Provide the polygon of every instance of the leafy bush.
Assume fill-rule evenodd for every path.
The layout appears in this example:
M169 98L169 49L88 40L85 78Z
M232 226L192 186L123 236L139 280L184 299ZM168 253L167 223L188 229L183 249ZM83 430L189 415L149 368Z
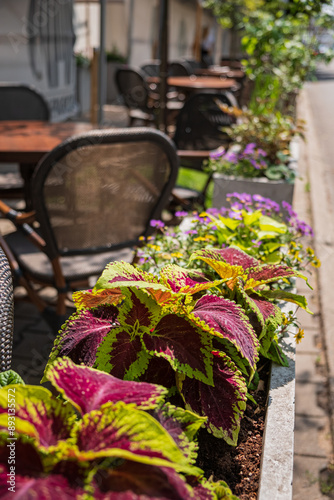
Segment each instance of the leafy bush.
M242 152L251 143L255 144L257 148L265 152L267 161L269 165L279 165L282 161L282 154L286 155L287 160L290 153L290 145L292 140L298 136L304 138L304 128L305 124L303 120L294 121L291 116L283 115L279 112L258 114L249 109L240 110L239 108L230 107L218 101L217 103L224 112L234 115L238 118L238 123L224 129L228 134L234 144L238 145Z
M109 264L97 282L93 290L74 294L77 310L64 326L55 342L49 363L58 357L69 356L73 361L95 367L122 379L146 381L163 385L172 393L181 396L186 408L208 418L205 427L217 437L221 437L231 444L236 445L241 419L246 406L247 386L253 378L260 353L285 365L286 360L280 350L274 332L283 320L279 308L271 302L276 298L293 302L307 309L305 298L280 290L271 290L268 285L293 276L303 277L299 272L283 265L267 265L237 249L212 249L195 252L191 257L189 264L198 259L206 265L202 272L173 265L166 266L156 275L140 270L129 264L116 262Z

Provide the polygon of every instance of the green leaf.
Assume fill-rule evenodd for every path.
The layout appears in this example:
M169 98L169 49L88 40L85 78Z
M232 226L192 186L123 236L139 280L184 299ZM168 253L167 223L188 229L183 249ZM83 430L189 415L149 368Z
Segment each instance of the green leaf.
M287 226L283 223L281 223L275 220L270 217L263 215L259 221L259 226L261 230L262 231L266 231L275 232L281 234L283 234L287 232Z
M307 300L304 296L296 294L282 290L269 290L260 292L258 294L266 298L273 299L282 300L293 303L297 304L298 306L302 308L309 313L312 314L314 313L308 308Z
M0 387L3 387L12 384L20 384L25 385L24 381L23 380L20 376L19 374L12 370L10 370L0 373Z

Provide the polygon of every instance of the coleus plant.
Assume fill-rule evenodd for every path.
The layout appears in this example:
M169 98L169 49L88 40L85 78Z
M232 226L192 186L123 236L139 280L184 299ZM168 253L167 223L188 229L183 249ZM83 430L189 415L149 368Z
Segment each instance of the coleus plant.
M282 323L282 315L280 307L273 300L292 302L312 314L308 307L305 297L279 287L274 290L272 285L282 280L297 277L308 280L303 274L285 265L265 264L236 247L229 247L221 249L205 249L197 251L190 257L190 262L197 259L204 261L223 281L222 294L242 305L250 320L260 342L260 354L278 363L285 365L288 364L286 358L275 339L276 330Z
M64 358L56 361L47 371L47 378L59 392L58 398L44 387L13 384L0 388L0 498L38 498L61 499L137 500L141 499L172 500L200 500L237 499L223 481L216 483L203 478L203 472L194 465L197 454L197 447L194 438L204 419L190 412L164 402L167 390L157 385L120 380L112 376L88 367L75 365L71 360ZM11 466L8 457L8 445L14 449L15 466ZM10 399L15 399L15 425L11 416Z
M177 393L181 396L187 408L207 418L206 426L216 437L222 437L232 444L236 444L241 418L246 407L247 385L255 371L258 358L259 342L251 325L242 308L233 301L204 292L210 289L216 289L221 280L205 280L201 274L192 272L174 265L166 266L158 276L140 270L125 262L115 262L108 265L93 290L74 294L78 310L67 322L58 336L50 356L50 363L59 356L68 356L74 361L95 367L122 379L147 381L160 384L169 389L171 395ZM208 317L216 319L209 325Z
M217 279L208 279L205 274L173 265L167 266L160 271L160 275L154 275L123 262L116 262L108 265L93 290L73 294L78 310L67 322L58 336L50 356L50 363L59 356L69 356L73 361L96 367L121 379L145 381L162 385L169 389L171 395L176 393L181 396L186 408L201 416L207 417L206 428L216 436L224 438L229 444L236 445L241 419L246 406L247 388L255 372L260 350L267 355L274 340L272 332L281 319L279 308L271 304L275 294L269 297L263 287L268 283L299 274L286 266L264 266L258 261L235 249L232 260L215 250L195 254L193 258L205 260L217 274ZM303 303L301 298L286 294L286 299ZM275 356L279 361L284 362L283 357ZM263 348L259 342L264 339Z

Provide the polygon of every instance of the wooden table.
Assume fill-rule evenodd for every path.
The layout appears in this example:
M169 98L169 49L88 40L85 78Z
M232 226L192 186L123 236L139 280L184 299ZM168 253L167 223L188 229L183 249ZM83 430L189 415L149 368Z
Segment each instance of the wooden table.
M30 189L33 172L36 165L42 158L54 148L69 137L93 130L98 127L86 122L72 122L52 123L40 121L0 121L0 163L20 163L20 172L24 182L23 193L26 204L26 209L30 210L32 206L30 195ZM11 190L20 194L20 190L15 189Z
M81 122L74 122L52 123L40 121L0 121L0 162L16 162L22 164L29 164L36 163L46 154L63 141L73 135L77 135L98 128L89 123Z
M221 79L214 76L198 76L192 75L190 76L173 76L167 77L167 82L168 86L174 87L180 89L188 91L203 90L226 90L236 88L240 85L233 79L228 78L224 79ZM161 78L157 77L150 77L146 79L148 83L159 83Z

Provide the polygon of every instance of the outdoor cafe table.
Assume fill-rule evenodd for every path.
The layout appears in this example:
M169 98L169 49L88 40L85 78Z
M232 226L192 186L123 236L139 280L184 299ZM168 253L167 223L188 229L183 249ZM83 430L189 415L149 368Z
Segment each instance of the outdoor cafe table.
M0 163L9 162L24 164L29 164L36 163L46 154L63 141L71 136L92 130L97 127L85 122L70 122L52 123L40 121L0 121Z
M239 84L233 79L228 78L224 79L218 78L214 76L198 76L192 75L190 76L173 76L167 77L167 85L185 91L189 92L199 90L231 90L234 88L238 88ZM159 77L150 77L146 79L148 83L159 83L160 79Z
M0 121L0 163L19 163L22 177L24 181L24 194L27 207L30 207L30 182L33 170L35 166L41 159L45 155L62 142L71 136L76 135L92 130L98 127L86 122L70 122L52 123L41 121L32 121Z
M210 66L212 67L204 68L200 68L196 69L196 75L203 76L210 76L224 78L231 78L236 80L239 81L244 78L245 74L244 71L236 69L231 69L225 66Z

